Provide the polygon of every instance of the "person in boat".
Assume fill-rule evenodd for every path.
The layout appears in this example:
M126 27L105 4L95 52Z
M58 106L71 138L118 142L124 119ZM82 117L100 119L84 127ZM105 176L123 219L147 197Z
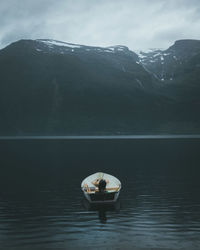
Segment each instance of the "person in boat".
M101 179L97 178L96 180L92 181L92 184L96 186L97 188L98 186L99 192L104 192L106 190L106 186L109 182L110 181L100 178Z
M99 178L95 179L93 182L92 180L92 184L96 186L97 188L101 180L104 180L106 182L106 186L109 182L109 180L106 180L102 178Z

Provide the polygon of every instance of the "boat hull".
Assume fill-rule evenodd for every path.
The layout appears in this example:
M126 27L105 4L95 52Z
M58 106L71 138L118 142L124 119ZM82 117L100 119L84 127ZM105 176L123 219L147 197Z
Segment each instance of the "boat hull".
M91 203L112 203L116 202L119 196L119 194L120 192L105 193L101 194L97 193L91 194L87 194L89 193L84 192L85 198Z

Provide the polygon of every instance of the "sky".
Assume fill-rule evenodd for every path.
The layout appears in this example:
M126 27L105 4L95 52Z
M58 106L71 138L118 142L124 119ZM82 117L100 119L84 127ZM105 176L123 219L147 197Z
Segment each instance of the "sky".
M124 45L135 51L140 50L145 50L151 48L158 48L165 49L172 45L176 40L183 39L200 39L200 0L115 0L21 0L1 0L0 5L0 49L15 41L22 39L51 39L80 44L98 46Z

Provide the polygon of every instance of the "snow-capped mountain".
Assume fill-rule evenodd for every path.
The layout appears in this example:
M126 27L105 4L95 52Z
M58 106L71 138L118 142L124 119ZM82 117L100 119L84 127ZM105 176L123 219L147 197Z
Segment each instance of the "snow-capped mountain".
M199 84L200 78L200 41L188 40L178 41L167 50L153 50L145 52L136 53L121 45L106 47L87 46L46 39L37 40L23 40L13 43L0 51L0 112L1 116L0 135L21 134L71 134L138 133L181 132L200 131L200 119L198 115L200 103L200 88Z
M184 73L181 69L189 67L190 60L196 56L200 55L200 41L196 40L180 40L175 42L173 46L172 46L166 50L156 49L149 50L148 52L142 52L142 51L138 53L140 63L143 65L146 70L153 73L156 78L166 83L170 83L170 81L175 81L181 79ZM198 62L197 65L198 67Z
M74 53L79 52L77 53L84 52L88 52L107 53L121 53L119 52L127 53L131 53L131 52L128 48L128 47L120 45L105 47L99 47L82 45L69 43L48 39L37 39L36 42L37 42L35 47L37 51L42 52L48 52L64 54L70 52Z

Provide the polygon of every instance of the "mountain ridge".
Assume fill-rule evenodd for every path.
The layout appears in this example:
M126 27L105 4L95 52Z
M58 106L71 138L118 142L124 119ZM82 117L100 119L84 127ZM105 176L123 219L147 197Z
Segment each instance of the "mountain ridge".
M200 61L198 54L192 55L190 59L182 64L178 63L174 65L176 53L177 41L168 52L153 51L140 57L136 53L121 45L111 46L105 48L67 43L45 39L38 40L20 40L0 50L0 73L1 77L0 92L0 110L1 116L0 135L46 135L97 134L108 134L171 133L179 131L189 133L199 130L200 120L198 116L200 90L198 82L199 73L196 67ZM191 85L187 79L188 75L193 75L194 80ZM176 70L172 81L169 77L171 70ZM164 70L166 66L166 71L161 75L160 70ZM198 46L194 45L197 52ZM149 61L155 59L153 63ZM175 52L171 52L174 48Z

